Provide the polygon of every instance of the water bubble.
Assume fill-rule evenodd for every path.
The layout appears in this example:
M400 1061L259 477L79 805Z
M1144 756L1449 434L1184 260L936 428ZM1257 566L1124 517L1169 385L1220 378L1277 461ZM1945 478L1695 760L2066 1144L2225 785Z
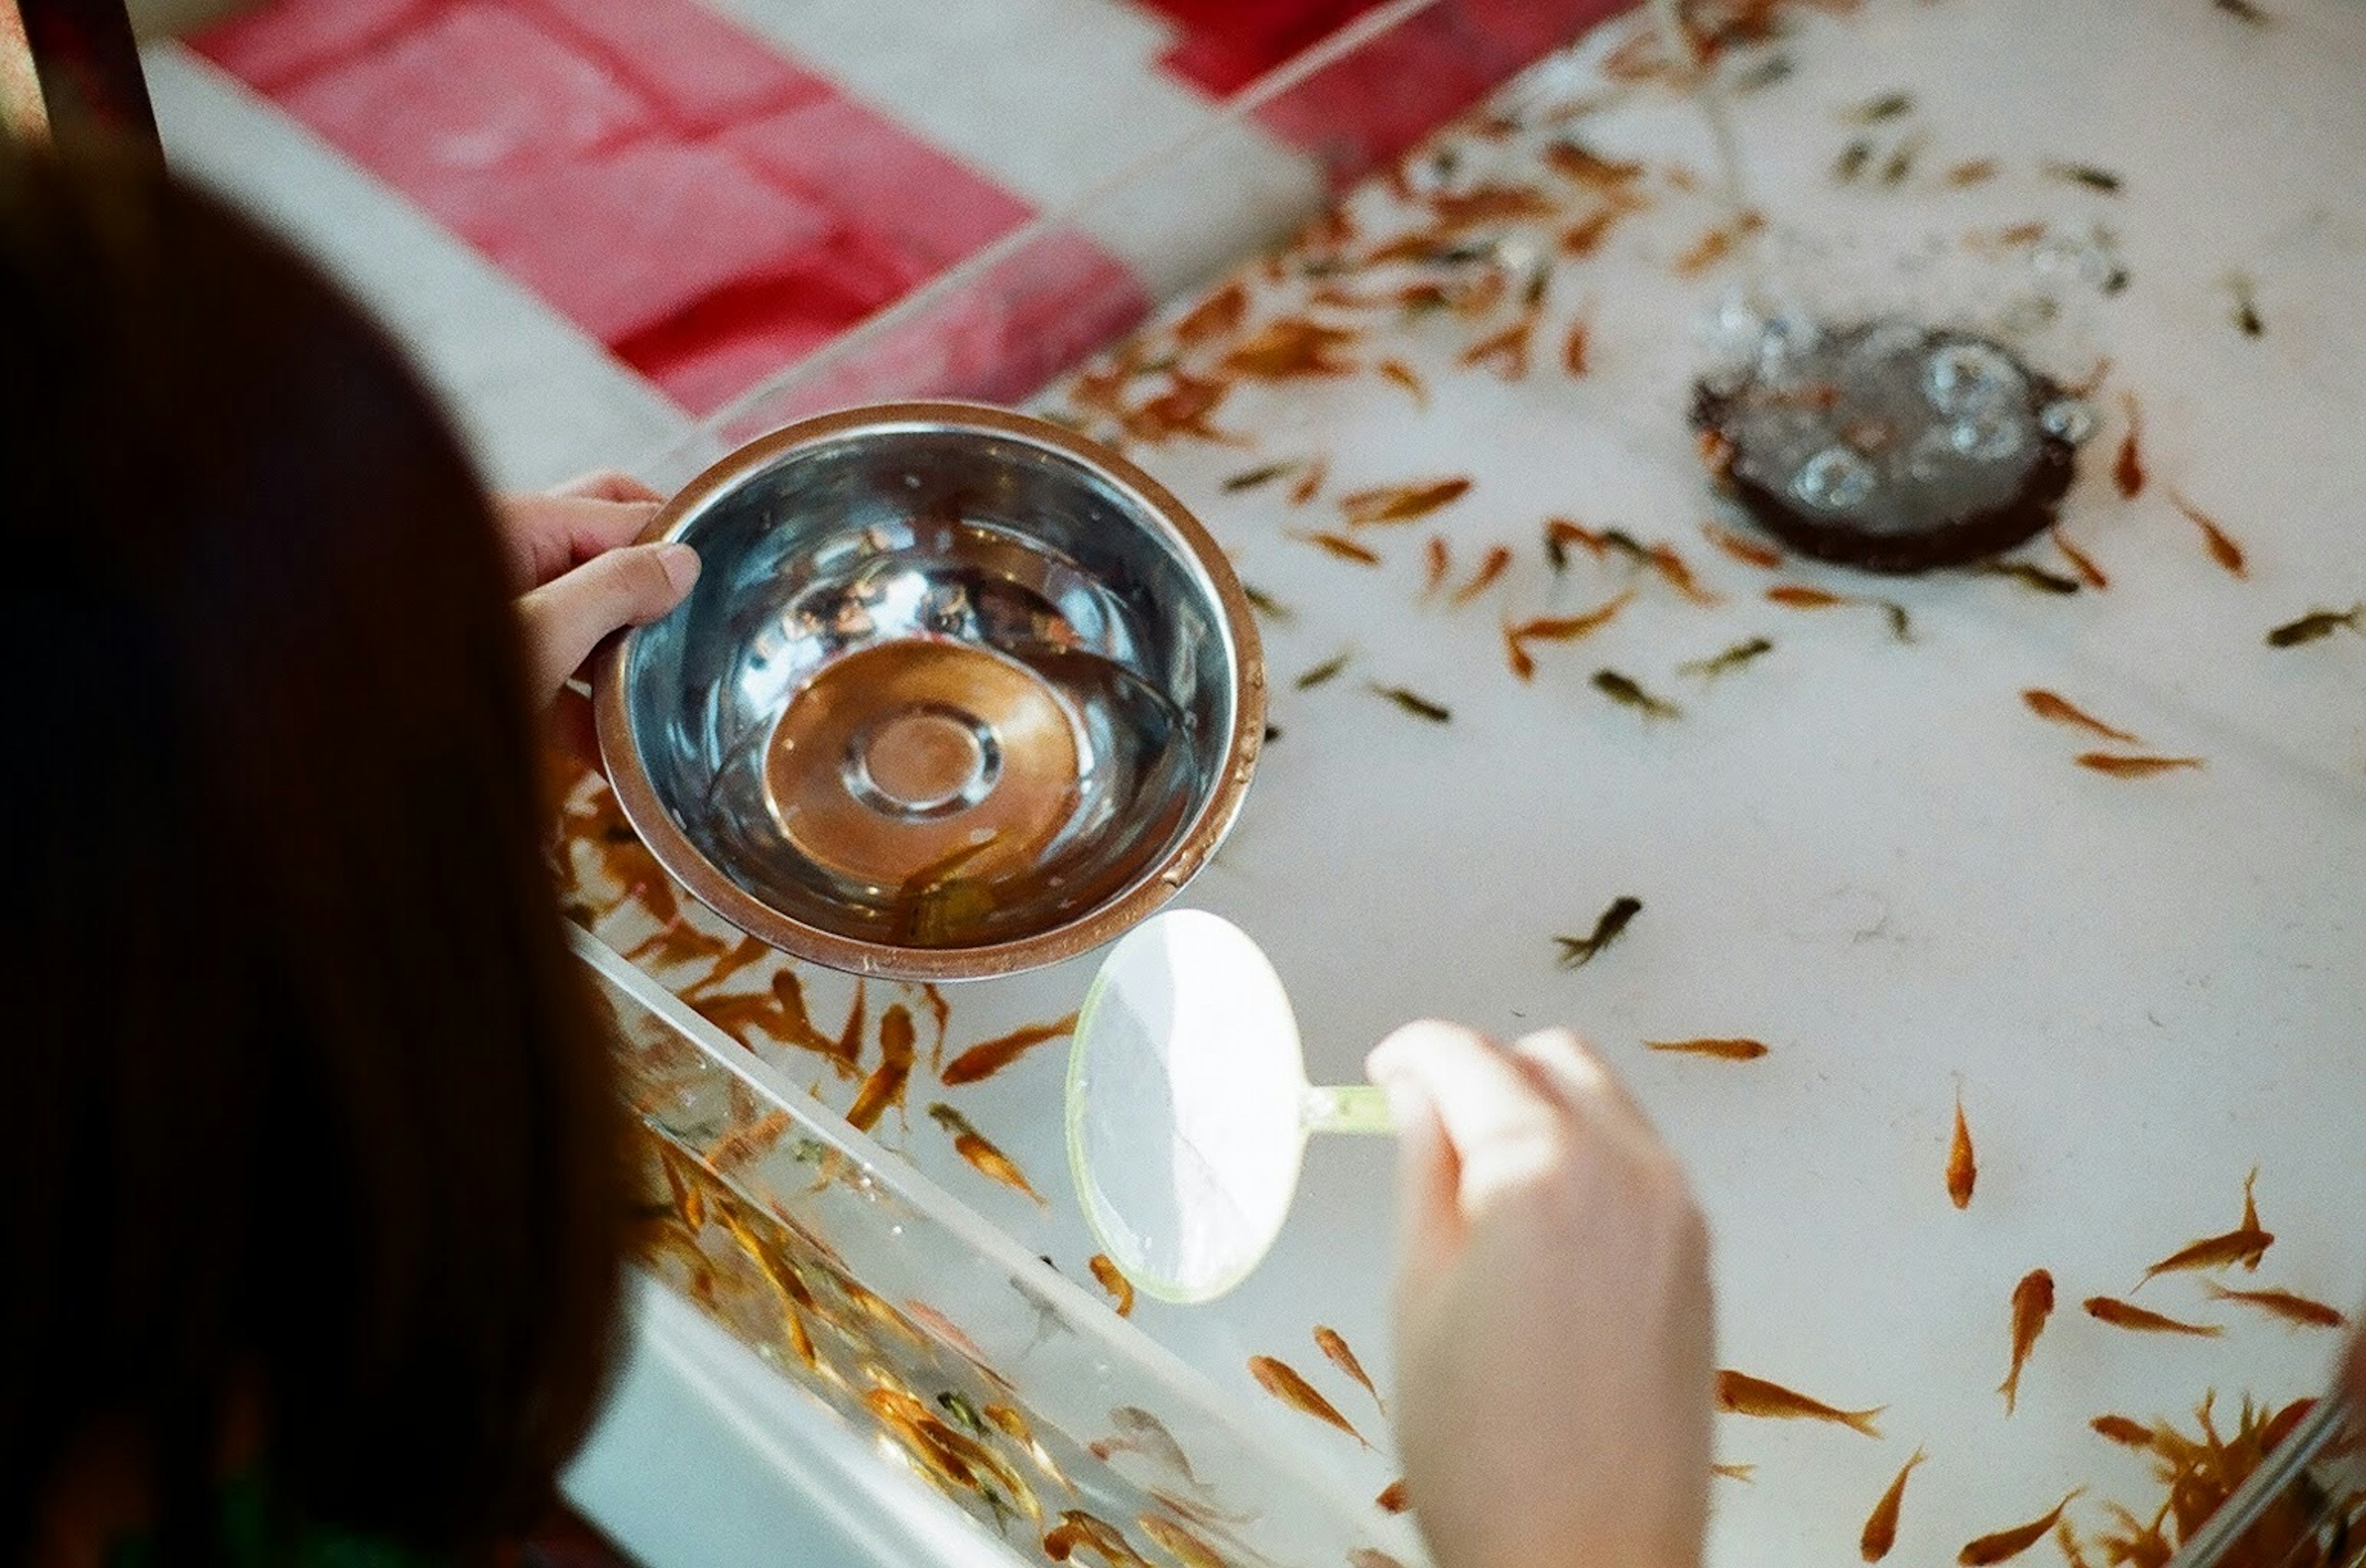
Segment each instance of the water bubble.
M2058 439L2076 444L2083 443L2092 435L2099 421L2093 407L2081 398L2062 398L2047 404L2039 413L2039 423L2047 434Z
M1988 410L2022 393L2022 374L2011 359L1989 344L1972 342L1953 342L1937 348L1930 356L1924 375L1924 392L1932 406L1945 414L1957 415Z
M1825 511L1849 512L1867 500L1877 481L1876 474L1864 457L1847 446L1834 445L1820 450L1803 463L1791 480L1791 491L1802 502Z
M1919 484L1935 484L1959 472L1963 464L1949 428L1935 426L1924 431L1908 453L1905 463L1909 476Z
M1967 415L1948 427L1947 434L1951 446L1962 457L1974 462L1993 462L2011 456L2020 449L2023 441L2022 422L2010 413L1994 410L1981 410Z
M1795 313L1777 313L1766 319L1758 346L1759 376L1765 380L1786 379L1797 365L1809 357L1821 344L1821 331L1812 320Z

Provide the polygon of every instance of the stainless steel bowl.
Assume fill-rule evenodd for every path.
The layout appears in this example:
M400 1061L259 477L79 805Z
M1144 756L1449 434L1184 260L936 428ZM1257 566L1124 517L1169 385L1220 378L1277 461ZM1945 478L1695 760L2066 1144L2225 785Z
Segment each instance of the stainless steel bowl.
M701 553L703 575L682 609L611 644L594 681L600 746L626 814L661 864L737 927L790 953L848 971L910 979L959 979L1015 972L1064 959L1115 937L1171 897L1215 849L1237 815L1264 734L1261 653L1245 595L1213 539L1172 495L1128 461L1060 427L1006 411L957 403L906 403L859 409L806 421L751 444L708 468L661 511L645 537L682 539Z

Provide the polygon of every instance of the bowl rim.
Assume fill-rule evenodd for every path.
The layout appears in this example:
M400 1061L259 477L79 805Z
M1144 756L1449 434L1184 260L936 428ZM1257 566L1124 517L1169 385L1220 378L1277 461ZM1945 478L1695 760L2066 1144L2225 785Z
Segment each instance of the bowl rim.
M1224 627L1234 646L1233 725L1213 787L1189 821L1180 842L1107 900L1057 927L1014 940L973 947L917 948L846 937L785 916L741 888L675 825L652 783L631 724L623 671L627 654L643 628L628 628L608 638L592 658L592 705L601 762L627 820L660 865L697 899L738 929L797 959L859 976L923 982L991 978L1050 965L1098 948L1133 928L1173 897L1213 853L1238 818L1262 748L1268 710L1261 643L1249 600L1225 553L1190 509L1156 479L1112 448L1050 421L986 403L931 399L859 405L803 419L744 445L714 462L664 503L636 542L666 541L727 489L796 451L875 428L921 424L999 435L1050 450L1131 492L1148 519L1166 529L1212 586Z

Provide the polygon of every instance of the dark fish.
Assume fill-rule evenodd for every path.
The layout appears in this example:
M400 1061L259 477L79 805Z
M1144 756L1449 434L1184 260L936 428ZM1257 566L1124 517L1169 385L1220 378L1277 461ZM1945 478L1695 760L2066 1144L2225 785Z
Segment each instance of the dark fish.
M1622 895L1616 898L1601 914L1590 933L1584 937L1555 936L1554 941L1561 947L1560 964L1564 969L1575 969L1583 966L1617 939L1643 908L1640 900L1631 896Z
M1832 172L1835 179L1842 183L1851 183L1860 175L1872 157L1874 149L1871 141L1859 137L1848 143L1835 160Z
M1403 688L1373 684L1370 689L1377 694L1389 700L1406 712L1433 723L1445 724L1451 720L1451 710Z
M1974 569L1978 574L2009 578L2038 592L2063 596L2074 595L2080 592L2080 583L2077 580L2047 571L2031 563L2017 560L1987 562Z
M2128 428L2117 451L2112 472L2115 488L2124 499L2134 499L2142 490L2146 481L2146 473L2141 456L2141 416L2139 407L2133 393L2125 393L2124 401L2128 419Z
M2362 602L2345 612L2315 610L2270 630L2264 638L2268 646L2280 649L2303 645L2319 640L2343 626L2366 636L2366 602Z
M2258 338L2264 334L2264 323L2258 311L2253 285L2247 276L2238 274L2229 276L2229 286L2233 305L2231 318L2237 330L2248 337Z
M2124 187L2124 180L2114 173L2084 164L2049 161L2042 165L2043 171L2051 177L2082 186L2107 194L2119 194Z
M1648 693L1630 678L1617 671L1606 668L1596 671L1592 679L1592 685L1614 701L1637 709L1650 718L1676 718L1681 716L1681 708Z
M1296 690L1303 691L1312 690L1336 677L1347 665L1353 656L1348 652L1343 651L1333 658L1306 671L1295 682Z
M1286 623L1296 618L1294 610L1268 593L1250 584L1243 582L1243 592L1255 610L1277 623Z
M1843 118L1853 123L1867 125L1907 115L1912 111L1915 101L1912 95L1902 90L1889 92L1876 96L1851 109Z
M1735 644L1709 659L1694 661L1679 666L1679 672L1698 676L1706 680L1741 667L1772 650L1774 645L1766 637L1755 637Z

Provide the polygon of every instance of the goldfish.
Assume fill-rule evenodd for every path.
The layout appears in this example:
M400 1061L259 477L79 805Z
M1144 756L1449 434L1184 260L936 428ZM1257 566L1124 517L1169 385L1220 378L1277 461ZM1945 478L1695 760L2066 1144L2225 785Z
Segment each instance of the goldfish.
M1511 562L1512 553L1508 547L1499 545L1490 548L1469 581L1455 591L1450 598L1450 604L1459 606L1467 604L1481 594L1499 578Z
M1639 899L1628 895L1622 895L1613 900L1598 918L1591 932L1583 939L1559 935L1553 939L1561 947L1560 966L1569 970L1582 967L1619 936L1643 907Z
M2057 527L2051 530L2048 536L2072 566L2086 587L2101 592L2109 587L2109 578L2090 556L2071 543Z
M930 1104L927 1113L952 1137L956 1153L980 1173L1021 1193L1043 1208L1051 1205L1031 1185L1013 1161L981 1134L954 1108L941 1101Z
M1427 389L1418 374L1400 359L1388 358L1381 361L1374 367L1380 375L1407 391L1414 399L1417 406L1425 410L1428 405Z
M1364 1449L1371 1446L1336 1408L1287 1363L1268 1356L1256 1356L1250 1359L1247 1369L1261 1389L1290 1408L1324 1422L1354 1438Z
M2086 1300L2082 1306L2089 1315L2108 1325L2142 1332L2165 1332L2198 1337L2218 1337L2224 1333L2220 1326L2182 1322L2110 1297L2095 1296Z
M910 1012L899 1004L890 1006L882 1016L880 1030L882 1062L862 1087L846 1114L849 1123L861 1131L871 1131L890 1104L896 1106L901 1113L906 1089L915 1063L915 1030Z
M1137 1517L1136 1525L1158 1545L1174 1556L1182 1568L1230 1568L1229 1560L1182 1525L1155 1515L1144 1514Z
M813 1024L804 996L801 979L793 968L784 966L774 973L770 983L774 1003L773 1021L767 1029L779 1041L824 1055L841 1077L852 1077L860 1054L860 1029L854 1031L851 1037L831 1038Z
M1543 160L1554 172L1582 186L1608 192L1621 191L1642 176L1646 168L1641 163L1607 159L1572 139L1562 138L1547 143L1542 151Z
M944 1068L941 1080L947 1086L961 1086L991 1077L1036 1046L1073 1033L1078 1016L1073 1012L1058 1020L1025 1027L970 1047L952 1059Z
M1583 257L1594 254L1607 237L1610 230L1626 216L1624 208L1614 206L1604 208L1562 230L1559 239L1559 247L1562 254L1573 257Z
M1443 705L1430 701L1404 688L1374 684L1370 688L1374 694L1389 700L1406 712L1433 723L1444 724L1451 720L1451 711Z
M1532 320L1523 319L1468 346L1458 357L1457 364L1466 367L1487 367L1505 381L1523 379L1529 369L1531 340L1535 324Z
M2112 472L2115 488L2124 499L2132 500L2141 492L2146 481L2146 474L2141 457L2141 413L2133 392L2123 395L2128 420L2128 428L2117 451Z
M1388 1553L1370 1548L1357 1548L1350 1551L1348 1560L1351 1568L1404 1568L1401 1562Z
M1339 505L1349 528L1414 522L1462 498L1472 487L1472 479L1459 476L1358 491L1342 497Z
M2074 1489L2050 1512L2038 1520L1981 1537L1965 1545L1957 1560L1963 1568L1984 1568L2016 1556L2056 1529L2070 1502L2084 1493L2084 1487Z
M1613 620L1635 596L1628 590L1591 610L1572 615L1536 618L1506 626L1504 635L1515 646L1523 647L1530 641L1566 643L1588 637Z
M1327 460L1318 458L1299 479L1292 486L1288 495L1289 502L1294 506L1303 506L1309 503L1322 489L1327 479L1328 471Z
M1956 165L1948 171L1945 181L1949 186L1962 188L1982 184L1995 177L1998 169L1995 160L1983 158L1965 162Z
M2249 1304L2295 1325L2339 1328L2347 1326L2347 1316L2337 1308L2313 1299L2281 1290L2233 1290L2207 1280L2204 1287L2214 1300Z
M1279 379L1335 376L1351 373L1356 367L1354 362L1337 357L1339 351L1355 343L1361 334L1353 330L1326 325L1305 318L1285 317L1270 322L1233 347L1219 363L1225 372L1254 378Z
M1843 1411L1773 1383L1729 1369L1718 1372L1717 1398L1719 1410L1749 1416L1783 1419L1813 1419L1843 1425L1870 1438L1880 1436L1873 1421L1886 1406L1856 1411Z
M2055 1307L2055 1281L2049 1271L2041 1268L2031 1271L2017 1285L2012 1294L2011 1362L2008 1376L1997 1391L2004 1396L2009 1417L2014 1411L2019 1380L2027 1359Z
M2217 564L2232 575L2241 579L2248 575L2244 550L2212 518L2172 488L2168 493L2172 505L2198 527L2203 536L2207 548Z
M1585 376L1590 368L1589 322L1581 317L1571 325L1565 339L1563 352L1563 365L1568 374L1573 378Z
M1720 551L1742 563L1768 570L1779 570L1785 558L1780 551L1762 542L1747 538L1712 524L1704 524L1702 529L1704 536Z
M1449 547L1444 536L1433 536L1425 544L1425 581L1423 592L1425 596L1435 592L1443 583L1450 570L1451 563Z
M1400 1477L1383 1488L1374 1500L1376 1507L1385 1513L1400 1514L1408 1510L1411 1505L1409 1494L1405 1481Z
M705 1157L711 1164L722 1165L761 1156L794 1122L787 1110L775 1109L727 1134L706 1151Z
M1764 597L1770 602L1787 607L1810 610L1842 606L1855 602L1846 596L1808 585L1785 583L1775 585L1766 590Z
M1114 1309L1121 1317L1128 1316L1134 1306L1135 1298L1133 1286L1106 1254L1095 1253L1087 1261L1087 1267L1094 1279L1114 1299Z
M951 1004L941 990L936 984L923 983L919 988L924 1001L930 1012L934 1028L934 1040L931 1050L930 1064L932 1072L941 1071L951 1019Z
M2142 777L2182 770L2199 770L2205 765L2204 759L2189 756L2121 755L2090 750L2074 759L2080 766L2114 777Z
M2275 1239L2273 1234L2249 1225L2231 1232L2192 1242L2147 1269L2137 1288L2160 1273L2186 1270L2203 1270L2225 1268L2263 1255Z
M1713 1463L1710 1468L1714 1477L1747 1483L1753 1483L1756 1465L1750 1463Z
M2084 729L2104 739L2132 745L2143 744L2136 736L2104 723L2056 694L2041 689L2027 689L2021 694L2025 705L2036 716L2049 721Z
M1382 565L1382 558L1373 549L1342 535L1323 531L1295 531L1289 534L1289 537L1313 545L1337 558L1357 564L1373 567Z
M1670 544L1661 540L1643 547L1643 560L1685 600L1697 605L1713 606L1722 603L1719 596L1705 589L1698 583L1682 555Z
M1502 629L1508 666L1515 678L1524 682L1532 682L1537 670L1535 660L1527 650L1515 627L1507 624Z
M1313 1332L1314 1341L1322 1354L1335 1366L1365 1389L1384 1416L1386 1405L1375 1385L1345 1339L1336 1330L1326 1325L1316 1325Z
M2095 1432L2113 1442L2132 1448L2149 1448L2154 1440L2151 1428L2126 1416L2108 1413L2092 1418L2089 1424Z
M1699 1038L1684 1040L1645 1042L1646 1048L1656 1052L1693 1055L1729 1061L1748 1061L1761 1058L1769 1054L1769 1047L1760 1041L1745 1038Z
M1245 322L1249 300L1245 286L1236 278L1209 295L1176 321L1171 329L1177 344L1186 348L1196 347L1214 339L1234 335Z
M1945 1173L1946 1189L1953 1203L1960 1211L1966 1209L1972 1200L1977 1179L1976 1156L1964 1111L1960 1085L1955 1099L1954 1127Z
M1924 1449L1918 1448L1875 1506L1861 1532L1860 1548L1862 1558L1866 1563L1878 1563L1887 1555L1893 1547L1903 1499L1910 1474L1927 1457Z

